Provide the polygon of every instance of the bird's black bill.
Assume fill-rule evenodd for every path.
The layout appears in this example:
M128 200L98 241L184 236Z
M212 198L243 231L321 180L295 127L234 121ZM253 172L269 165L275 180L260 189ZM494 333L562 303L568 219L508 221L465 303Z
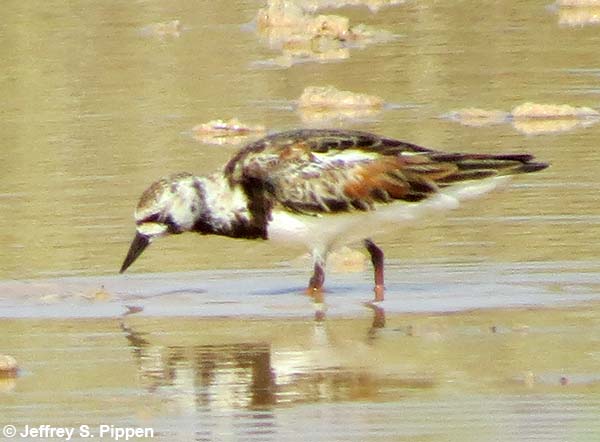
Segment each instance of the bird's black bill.
M138 232L132 242L126 257L120 269L120 273L123 273L141 254L148 245L149 245L150 241L147 236L143 235Z

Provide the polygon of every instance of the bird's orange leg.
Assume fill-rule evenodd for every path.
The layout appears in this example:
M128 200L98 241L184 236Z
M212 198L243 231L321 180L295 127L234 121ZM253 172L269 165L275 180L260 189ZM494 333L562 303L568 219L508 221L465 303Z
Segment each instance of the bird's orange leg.
M364 244L370 255L374 270L374 301L379 302L384 300L384 253L374 242L369 239L365 239Z
M323 287L325 276L323 265L320 261L316 261L314 265L314 269L313 274L309 280L309 284L306 290L307 295L311 296L315 298L320 297L322 301Z
M314 257L314 267L313 274L309 281L309 284L306 290L306 293L313 298L315 309L315 320L322 321L325 317L324 299L323 288L325 277L324 267L326 263L318 255Z

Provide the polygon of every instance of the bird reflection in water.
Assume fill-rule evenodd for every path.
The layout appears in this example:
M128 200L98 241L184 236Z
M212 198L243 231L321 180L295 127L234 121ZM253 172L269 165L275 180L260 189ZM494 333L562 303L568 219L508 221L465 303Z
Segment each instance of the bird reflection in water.
M411 376L401 378L380 374L369 364L357 367L341 358L335 337L331 335L331 321L314 321L312 325L300 322L312 328L312 333L304 349L299 349L297 344L285 345L267 342L248 342L206 345L168 345L168 335L161 334L161 344L154 343L152 333L140 333L123 317L121 327L137 365L142 386L148 391L165 394L187 411L204 412L210 411L243 409L267 410L275 406L291 405L299 403L330 402L345 400L378 400L396 399L406 393L406 389L433 387L432 379ZM375 345L385 326L385 314L383 308L373 304L368 304L373 313L373 319L364 336L362 348L367 352Z

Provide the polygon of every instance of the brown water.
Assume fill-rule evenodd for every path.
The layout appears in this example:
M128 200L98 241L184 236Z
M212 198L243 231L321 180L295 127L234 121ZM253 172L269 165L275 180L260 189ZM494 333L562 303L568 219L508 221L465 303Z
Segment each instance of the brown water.
M154 427L159 440L519 440L594 441L600 439L599 351L600 235L600 138L595 120L560 126L532 136L511 122L475 127L442 117L450 112L470 107L508 111L527 101L597 108L600 88L600 26L593 24L594 10L557 7L545 2L409 2L373 12L361 6L328 11L397 35L393 40L349 49L349 58L325 63L305 62L285 67L268 63L278 55L251 26L261 2L86 2L32 1L3 4L0 139L0 163L0 317L0 351L18 359L22 376L2 383L0 425L134 425ZM328 275L328 321L314 324L311 302L297 294L308 278L306 262L294 259L303 252L257 243L185 235L155 243L125 276L116 275L133 234L132 212L140 193L157 177L180 170L206 174L220 167L238 147L202 145L191 136L192 126L212 119L233 117L275 131L310 125L364 129L444 150L495 152L530 151L553 166L544 172L523 177L512 188L449 214L377 239L389 260L386 328L375 327L362 301L371 296L369 272ZM390 105L366 119L308 123L293 107L306 86L327 86L380 96ZM181 20L180 34L160 35L153 24ZM145 308L141 314L120 318L128 303Z
M26 369L21 379L3 384L3 421L17 426L49 424L67 427L89 426L98 437L100 425L153 428L155 440L346 440L493 441L498 440L595 441L600 434L600 373L600 318L597 304L562 310L499 310L449 315L397 315L386 318L385 328L381 316L331 320L321 323L298 320L255 320L191 318L121 318L70 321L8 320L3 323L3 348L17 357Z

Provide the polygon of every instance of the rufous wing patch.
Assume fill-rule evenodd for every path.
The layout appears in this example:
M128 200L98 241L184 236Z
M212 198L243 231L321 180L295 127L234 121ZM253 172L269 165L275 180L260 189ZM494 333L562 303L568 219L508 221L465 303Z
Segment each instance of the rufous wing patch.
M367 203L378 202L387 202L393 199L397 199L409 201L419 201L438 190L437 182L457 172L457 166L451 163L440 163L432 162L426 157L415 156L405 157L386 157L370 163L359 165L353 172L353 176L344 187L345 194L352 200L360 200Z
M408 193L409 189L408 183L402 176L397 173L402 168L404 161L396 157L387 157L370 163L357 166L352 172L352 176L348 182L344 185L344 192L351 200L365 200L370 201L374 199L379 199L375 196L385 193L391 198L400 199Z

